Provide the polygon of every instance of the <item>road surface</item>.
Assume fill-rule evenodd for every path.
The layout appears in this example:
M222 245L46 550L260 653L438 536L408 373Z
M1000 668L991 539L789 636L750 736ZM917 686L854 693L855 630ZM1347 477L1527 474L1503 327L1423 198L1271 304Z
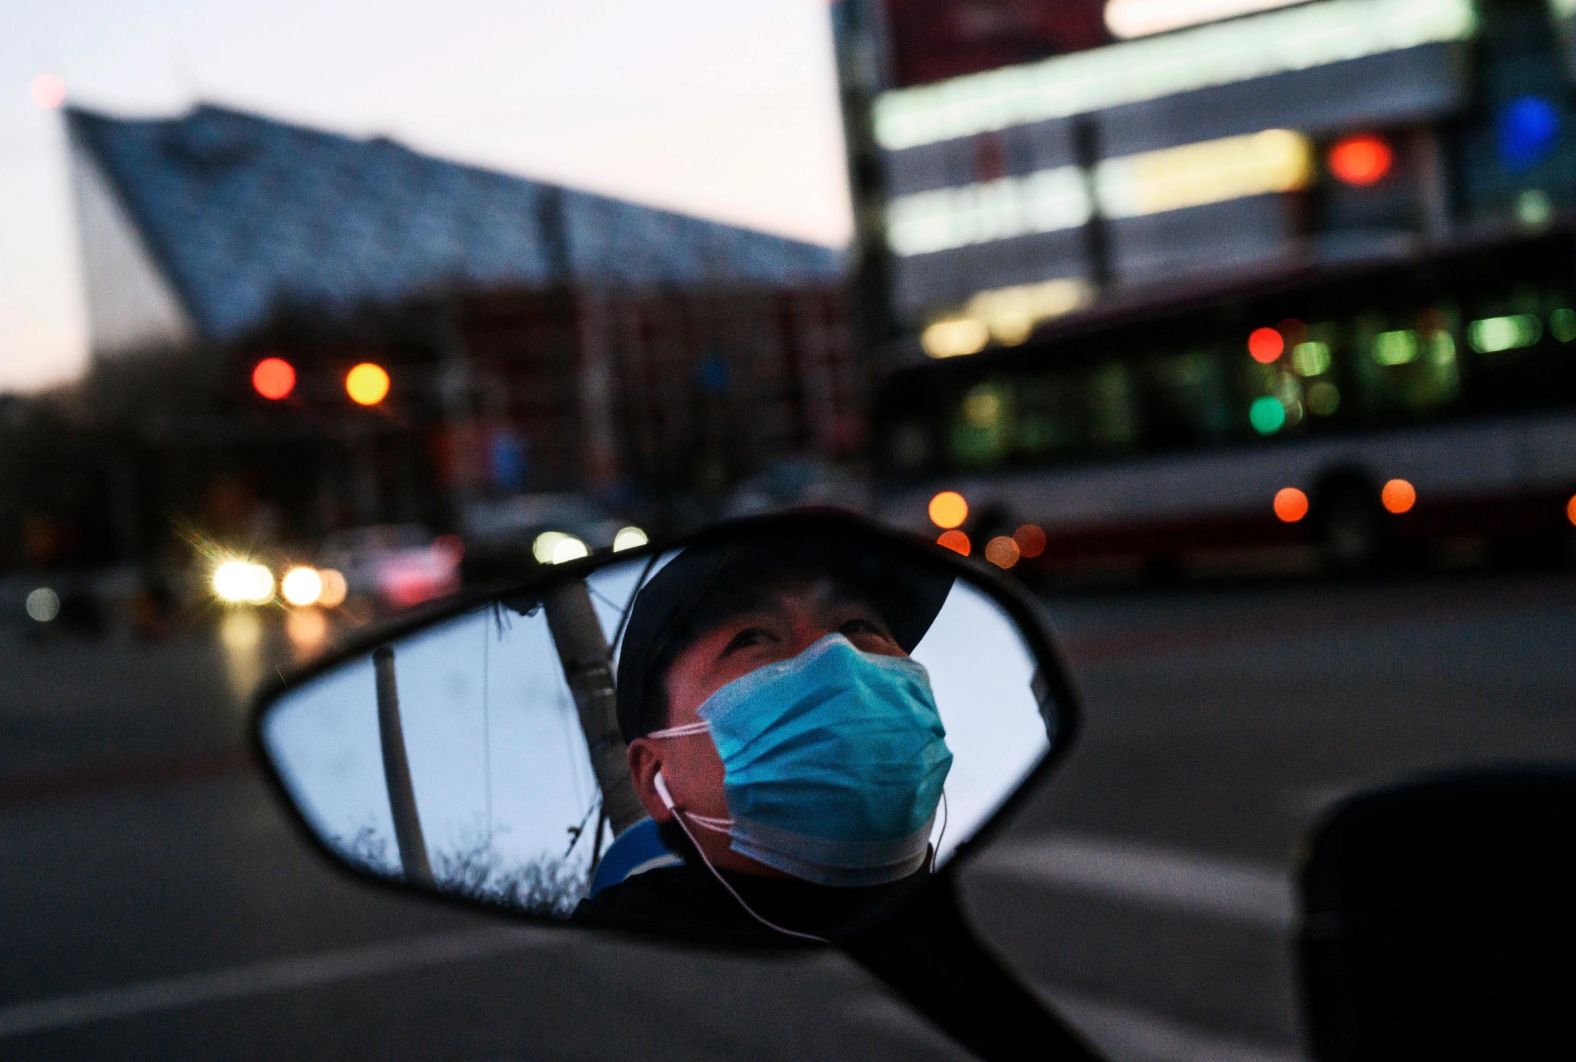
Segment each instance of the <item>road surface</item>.
M238 692L306 648L293 647L276 616L259 623L204 624L156 644L24 639L16 627L0 628L0 832L5 958L0 967L0 1058L407 1059L801 1057L954 1058L957 1052L838 955L766 960L501 924L489 917L368 889L336 874L303 847L242 752L246 713ZM1138 1059L1302 1058L1290 937L1294 922L1291 874L1299 841L1321 810L1346 791L1411 770L1468 762L1555 758L1576 747L1570 660L1576 660L1576 576L1548 573L1441 577L1362 585L1283 584L1082 594L1046 602L1084 702L1084 734L1073 756L963 880L971 917L1026 978L1115 1057Z

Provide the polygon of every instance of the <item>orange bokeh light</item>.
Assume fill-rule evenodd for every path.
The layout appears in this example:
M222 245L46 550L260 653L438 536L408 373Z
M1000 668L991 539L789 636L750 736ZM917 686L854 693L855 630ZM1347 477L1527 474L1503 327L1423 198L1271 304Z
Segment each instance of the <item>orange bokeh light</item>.
M391 384L388 372L377 364L367 362L356 365L350 370L345 379L345 391L353 401L360 405L371 406L380 403L389 393Z
M969 555L972 547L967 535L956 529L944 531L936 540L938 544L945 548L965 556Z
M966 519L969 511L967 503L961 494L955 491L943 491L936 494L931 500L928 507L929 518L938 528L951 529L959 527Z
M1364 187L1372 185L1383 179L1391 170L1394 158L1392 149L1387 142L1378 136L1364 134L1343 139L1332 146L1327 159L1330 172L1341 182L1355 186Z
M1295 523L1301 521L1309 512L1309 499L1303 490L1292 487L1285 487L1278 491L1274 498L1273 506L1276 517L1284 523Z
M1393 514L1403 514L1411 510L1416 503L1417 493L1413 485L1406 480L1397 478L1386 482L1381 491L1381 503L1386 510Z
M296 371L288 361L278 357L268 357L259 361L254 367L251 377L253 388L260 396L272 400L281 400L293 392L296 382Z
M1280 332L1273 328L1262 327L1254 330L1248 338L1248 348L1251 358L1262 364L1271 364L1280 358L1285 348L1285 341Z
M1013 538L1005 536L998 536L989 540L985 547L984 552L985 559L1000 568L1008 569L1018 563L1021 553L1019 548Z
M1023 558L1030 559L1038 557L1045 552L1047 541L1046 534L1042 528L1034 524L1023 524L1014 533L1013 538Z
M1573 495L1567 504L1566 509L1567 518L1572 525L1576 527L1576 495Z

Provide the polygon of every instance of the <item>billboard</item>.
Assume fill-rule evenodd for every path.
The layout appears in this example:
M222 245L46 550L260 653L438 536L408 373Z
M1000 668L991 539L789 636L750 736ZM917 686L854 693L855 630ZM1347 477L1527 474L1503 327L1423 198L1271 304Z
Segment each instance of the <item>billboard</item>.
M887 28L890 59L890 88L906 88L1071 53L1129 40L1302 4L1310 0L877 0ZM1566 7L1576 7L1576 0L1550 0Z
M893 87L909 87L1100 46L1112 42L1103 19L1104 0L883 0Z

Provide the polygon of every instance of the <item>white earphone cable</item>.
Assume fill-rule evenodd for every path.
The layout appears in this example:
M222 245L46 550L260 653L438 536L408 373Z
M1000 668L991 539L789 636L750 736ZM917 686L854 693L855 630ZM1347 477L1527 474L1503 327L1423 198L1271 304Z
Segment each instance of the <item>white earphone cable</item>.
M824 944L831 944L826 938L785 928L772 922L758 914L723 877L707 858L684 820L688 813L677 809L659 770L653 780L655 788L665 807L673 812L674 818L691 842L702 861L721 885L729 892L744 911L762 925L784 935ZM719 828L709 823L722 821L709 816L695 816L697 823L715 830Z

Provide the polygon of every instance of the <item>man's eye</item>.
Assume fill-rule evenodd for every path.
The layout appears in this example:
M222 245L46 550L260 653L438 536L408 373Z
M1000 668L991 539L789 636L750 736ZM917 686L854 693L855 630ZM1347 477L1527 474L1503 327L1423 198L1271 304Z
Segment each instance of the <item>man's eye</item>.
M736 651L761 644L768 637L767 632L760 628L746 628L733 636L723 650L724 656Z
M883 624L876 620L864 618L853 618L840 625L839 632L864 651L881 652L897 649L895 640Z

